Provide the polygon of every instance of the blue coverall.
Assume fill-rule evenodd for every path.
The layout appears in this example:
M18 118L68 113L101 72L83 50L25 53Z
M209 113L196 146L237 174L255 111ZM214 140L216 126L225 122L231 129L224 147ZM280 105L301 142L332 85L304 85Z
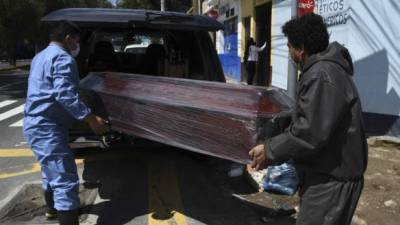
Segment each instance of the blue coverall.
M76 210L79 206L79 179L73 153L68 145L68 129L74 120L82 120L90 114L90 110L79 98L78 92L79 76L76 63L73 57L63 48L55 43L51 43L48 47L35 56L32 62L28 83L28 89L25 107L25 113L23 131L26 141L31 147L37 160L40 164L42 169L43 189L46 191L53 191L54 195L54 207L60 211Z

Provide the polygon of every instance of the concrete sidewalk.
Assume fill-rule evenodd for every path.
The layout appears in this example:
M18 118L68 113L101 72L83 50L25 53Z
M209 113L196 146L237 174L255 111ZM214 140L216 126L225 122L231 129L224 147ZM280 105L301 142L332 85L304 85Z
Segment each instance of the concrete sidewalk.
M248 85L244 82L241 82L234 79L228 76L225 76L226 82L227 83L237 84Z

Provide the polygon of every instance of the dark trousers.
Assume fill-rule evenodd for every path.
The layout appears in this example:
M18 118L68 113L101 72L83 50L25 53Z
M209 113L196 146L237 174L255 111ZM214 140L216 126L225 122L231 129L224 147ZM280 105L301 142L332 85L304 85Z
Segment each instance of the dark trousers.
M248 75L247 83L248 85L252 85L256 70L256 62L254 61L248 61L247 64L247 69L246 67Z
M353 215L363 188L364 181L361 179L357 181L329 181L327 182L314 184L304 188L303 193L301 197L300 210L297 220L296 225L350 225L352 220Z

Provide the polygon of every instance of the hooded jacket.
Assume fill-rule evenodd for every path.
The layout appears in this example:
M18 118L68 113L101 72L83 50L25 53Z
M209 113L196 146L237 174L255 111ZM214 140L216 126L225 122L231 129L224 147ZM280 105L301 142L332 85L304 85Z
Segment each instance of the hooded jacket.
M329 45L325 51L309 56L304 63L297 88L296 104L292 116L292 122L285 132L267 140L265 145L266 157L276 163L280 163L290 159L294 160L296 168L301 178L305 176L321 176L341 180L357 180L363 177L367 165L368 153L362 118L361 102L352 79L353 69L352 61L348 50L336 42Z

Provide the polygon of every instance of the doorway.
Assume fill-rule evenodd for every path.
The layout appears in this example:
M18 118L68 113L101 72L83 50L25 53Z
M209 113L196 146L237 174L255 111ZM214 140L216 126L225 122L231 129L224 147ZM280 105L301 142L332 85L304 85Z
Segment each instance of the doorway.
M246 66L244 62L247 61L246 57L248 57L248 54L244 54L246 52L246 48L248 48L247 43L250 37L251 25L251 17L246 17L242 19L242 20L244 31L244 47L245 51L243 52L243 59L241 65L241 81L243 82L247 81L248 73L247 75L247 70Z
M256 42L258 46L262 46L267 41L267 45L266 49L259 54L258 62L256 70L256 78L255 76L256 85L265 86L270 86L272 78L271 55L271 22L272 6L272 2L269 2L262 5L256 7L255 11L256 29Z

